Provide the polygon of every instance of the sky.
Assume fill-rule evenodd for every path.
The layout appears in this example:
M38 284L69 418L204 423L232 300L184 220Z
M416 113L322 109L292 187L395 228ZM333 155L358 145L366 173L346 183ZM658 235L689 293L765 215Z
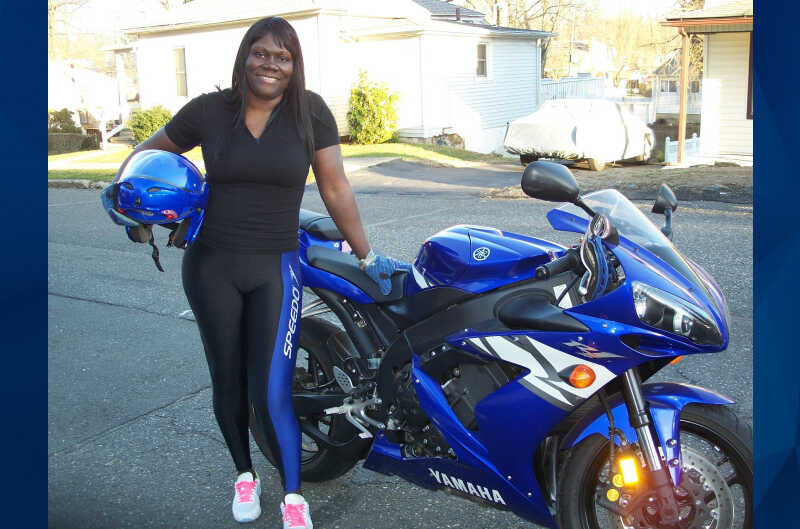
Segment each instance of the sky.
M611 17L623 11L629 11L644 17L657 18L662 18L667 14L677 8L677 0L590 0L602 11L605 16Z
M143 10L161 10L157 0L141 0L137 1L123 0L88 0L87 4L75 12L72 18L72 26L80 31L95 33L111 32L123 25L128 26L135 25L135 21L142 16ZM606 16L613 16L625 10L647 17L662 18L666 14L675 9L677 4L676 0L586 0L592 3Z

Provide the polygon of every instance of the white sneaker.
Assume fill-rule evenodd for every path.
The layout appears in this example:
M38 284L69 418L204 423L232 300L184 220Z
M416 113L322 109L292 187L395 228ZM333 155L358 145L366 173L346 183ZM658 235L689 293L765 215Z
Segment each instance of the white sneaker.
M232 504L232 511L234 519L238 522L243 523L251 522L255 520L260 516L261 512L259 496L261 491L260 484L260 480L258 476L248 471L239 475L235 483L235 493Z
M283 522L283 529L313 529L313 525L310 516L310 511L309 506L302 495L291 493L285 496L284 503L281 503L281 511Z

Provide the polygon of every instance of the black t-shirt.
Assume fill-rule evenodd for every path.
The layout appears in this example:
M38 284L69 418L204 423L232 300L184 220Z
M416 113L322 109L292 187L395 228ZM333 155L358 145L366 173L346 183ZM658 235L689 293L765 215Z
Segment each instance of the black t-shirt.
M209 246L246 253L270 253L294 250L298 247L297 235L299 211L310 163L305 143L298 136L294 117L285 99L274 110L260 138L255 139L243 123L234 127L236 109L228 105L221 91L201 95L188 102L164 128L168 136L176 145L187 149L201 144L210 192L206 215L198 239ZM339 143L338 130L332 113L318 94L307 91L314 137L314 149L319 150Z

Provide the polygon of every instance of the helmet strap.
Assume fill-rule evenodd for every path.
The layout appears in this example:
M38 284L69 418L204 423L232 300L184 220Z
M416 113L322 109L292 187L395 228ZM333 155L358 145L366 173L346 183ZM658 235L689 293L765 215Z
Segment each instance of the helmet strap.
M153 248L152 255L154 262L159 271L164 272L162 265L160 264L159 253L158 249L154 242L154 237L151 230L149 241L148 242L151 246Z
M191 222L191 218L188 217L178 224L172 224L171 230L167 246L173 246L177 248L184 249L186 248L186 238Z

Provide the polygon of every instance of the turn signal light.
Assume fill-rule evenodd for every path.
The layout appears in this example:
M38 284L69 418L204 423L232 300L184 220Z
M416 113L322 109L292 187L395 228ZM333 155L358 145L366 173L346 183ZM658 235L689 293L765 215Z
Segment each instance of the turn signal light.
M626 457L619 460L620 467L625 485L634 484L639 481L636 462L634 457Z
M682 360L683 356L678 356L669 362L669 364L676 364Z
M593 370L588 366L582 364L576 366L569 375L569 381L571 385L577 388L585 388L591 386L597 378Z

